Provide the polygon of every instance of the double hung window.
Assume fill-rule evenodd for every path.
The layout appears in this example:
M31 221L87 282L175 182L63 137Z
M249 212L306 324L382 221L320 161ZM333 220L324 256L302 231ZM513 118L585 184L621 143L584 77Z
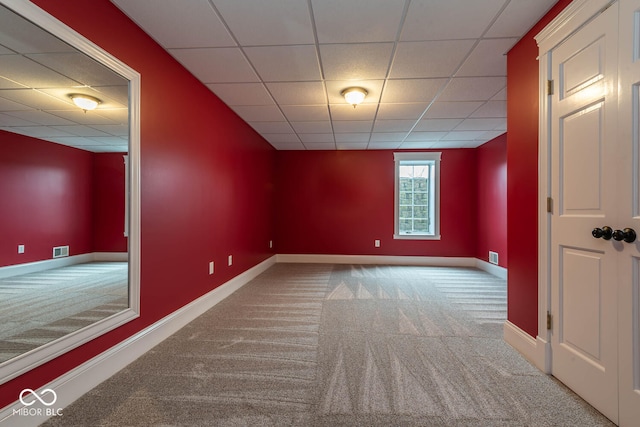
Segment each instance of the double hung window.
M395 220L394 239L440 239L439 226L439 176L441 152L420 152L414 153L403 152L394 154L395 168Z

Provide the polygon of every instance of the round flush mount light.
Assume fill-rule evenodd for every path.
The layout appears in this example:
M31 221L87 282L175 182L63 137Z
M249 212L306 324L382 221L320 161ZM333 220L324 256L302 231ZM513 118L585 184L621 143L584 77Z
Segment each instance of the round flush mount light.
M356 87L351 87L346 89L341 92L342 96L344 96L345 100L355 108L358 104L362 103L368 93L364 88Z
M69 96L76 106L84 110L85 112L89 110L94 110L101 102L99 99L88 95L80 94L71 94Z

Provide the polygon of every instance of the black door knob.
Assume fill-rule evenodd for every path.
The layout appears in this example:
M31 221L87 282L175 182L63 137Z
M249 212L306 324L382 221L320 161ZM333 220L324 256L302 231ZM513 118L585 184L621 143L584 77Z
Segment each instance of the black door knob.
M623 240L628 243L631 243L635 241L637 236L635 230L634 230L630 228L626 228L622 230L615 230L612 235L613 239L617 241L621 241Z
M605 226L601 228L594 228L592 231L592 236L595 238L602 238L605 240L609 240L612 238L613 234L613 230L610 226Z

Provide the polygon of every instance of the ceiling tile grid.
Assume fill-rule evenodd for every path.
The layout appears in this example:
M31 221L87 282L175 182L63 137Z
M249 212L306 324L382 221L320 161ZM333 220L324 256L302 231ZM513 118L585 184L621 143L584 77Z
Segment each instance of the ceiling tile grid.
M400 149L476 147L506 131L506 52L555 4L556 0L485 0L478 2L463 0L272 0L265 2L250 0L193 0L186 2L171 0L111 0L123 11L278 150ZM346 103L340 92L351 86L363 87L368 93L364 102L354 108Z

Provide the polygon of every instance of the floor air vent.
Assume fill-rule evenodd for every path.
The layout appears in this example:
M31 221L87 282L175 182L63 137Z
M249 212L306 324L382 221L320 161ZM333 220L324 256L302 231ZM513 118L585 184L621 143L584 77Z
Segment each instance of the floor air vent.
M69 247L68 245L66 246L62 246L54 247L53 250L53 258L56 258L69 256Z
M489 262L493 264L498 264L498 254L497 252L489 251Z

